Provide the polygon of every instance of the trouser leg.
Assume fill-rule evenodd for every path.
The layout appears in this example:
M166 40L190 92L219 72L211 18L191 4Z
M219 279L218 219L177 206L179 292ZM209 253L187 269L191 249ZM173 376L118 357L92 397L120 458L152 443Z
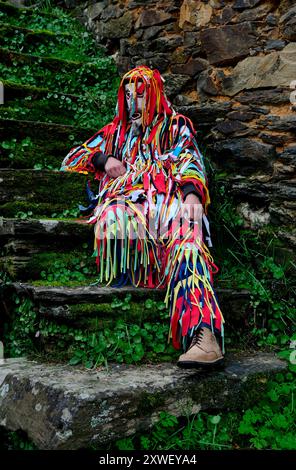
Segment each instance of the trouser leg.
M172 338L172 343L175 349L181 349L185 352L188 347L195 331L203 326L211 329L219 341L222 350L224 353L224 330L223 325L224 321L216 293L213 286L213 272L219 270L214 263L208 249L201 239L186 238L178 239L166 249L166 257L165 262L168 269L167 278L167 289L166 302L169 307L170 313L170 330L169 339Z

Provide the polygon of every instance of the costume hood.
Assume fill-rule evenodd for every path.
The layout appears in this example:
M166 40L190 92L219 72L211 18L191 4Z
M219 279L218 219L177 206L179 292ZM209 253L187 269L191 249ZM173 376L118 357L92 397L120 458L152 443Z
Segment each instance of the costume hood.
M128 83L135 83L135 90L145 91L145 101L143 102L142 117L142 124L143 130L150 128L147 143L150 143L160 123L168 117L176 113L166 96L163 85L164 80L157 69L153 70L143 64L129 71L122 77L118 91L118 97L116 107L116 115L113 121L104 128L105 132L104 137L108 138L108 134L111 138L118 129L118 146L120 150L125 140L125 136L128 125L128 120L129 116L125 96L125 85ZM136 103L135 98L133 103Z

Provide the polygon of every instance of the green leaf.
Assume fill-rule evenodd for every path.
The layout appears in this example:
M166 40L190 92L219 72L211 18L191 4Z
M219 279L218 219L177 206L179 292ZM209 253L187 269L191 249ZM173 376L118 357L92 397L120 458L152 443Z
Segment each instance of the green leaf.
M80 363L82 359L80 358L82 357L75 356L71 358L68 363L70 365L76 365Z
M221 420L221 416L219 415L215 415L217 416L213 416L210 418L210 422L215 425L219 423Z

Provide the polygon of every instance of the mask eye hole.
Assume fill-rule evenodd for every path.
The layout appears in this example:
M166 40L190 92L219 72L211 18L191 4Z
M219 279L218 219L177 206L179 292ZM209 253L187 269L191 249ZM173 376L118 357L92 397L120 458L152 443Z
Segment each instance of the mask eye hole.
M131 93L128 89L125 94L127 99L130 99L131 95Z

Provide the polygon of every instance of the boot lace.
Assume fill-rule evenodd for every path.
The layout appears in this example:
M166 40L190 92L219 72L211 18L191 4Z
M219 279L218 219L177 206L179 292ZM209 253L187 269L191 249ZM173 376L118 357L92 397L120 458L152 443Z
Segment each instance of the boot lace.
M193 335L191 342L188 348L188 350L192 348L195 345L199 345L202 339L203 335L203 331L202 329L198 329Z

